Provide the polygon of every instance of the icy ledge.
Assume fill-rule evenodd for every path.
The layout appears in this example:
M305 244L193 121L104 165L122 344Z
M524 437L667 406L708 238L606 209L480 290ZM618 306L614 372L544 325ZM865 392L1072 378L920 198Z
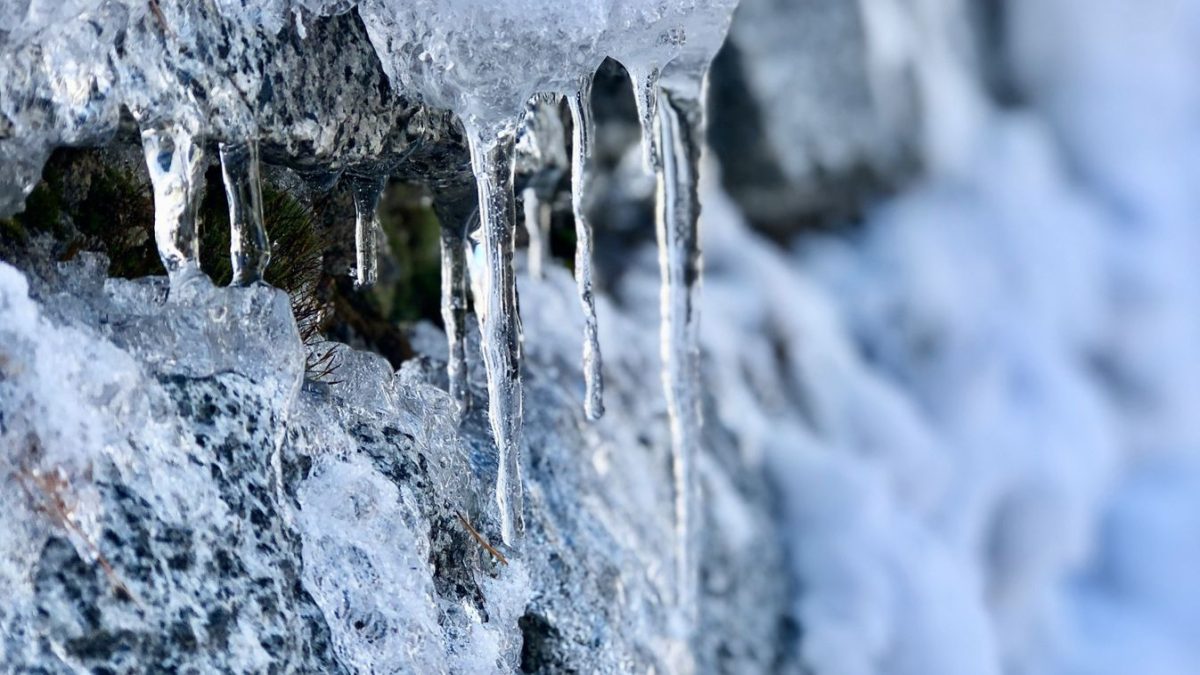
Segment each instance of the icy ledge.
M154 194L156 243L176 296L201 283L197 213L207 152L216 145L230 207L232 269L237 286L258 282L270 260L269 234L264 231L259 180L260 143L286 163L347 176L355 188L357 283L370 285L376 278L377 207L386 181L430 145L464 134L478 197L478 231L466 232L470 221L443 222L443 313L447 327L449 389L465 408L464 315L467 288L473 289L487 383L488 420L500 455L494 490L502 542L516 547L523 533L522 426L524 415L520 323L513 263L516 214L513 181L518 131L531 101L567 99L572 123L572 196L577 244L575 271L583 338L584 411L593 420L604 412L599 331L591 272L592 236L585 207L591 175L591 81L606 56L620 60L632 75L643 139L645 165L658 181L656 228L660 253L663 386L670 416L676 498L674 601L685 624L696 613L695 464L700 432L696 295L701 271L696 189L704 117L702 92L709 65L725 37L737 0L515 2L374 0L277 0L248 7L230 2L196 3L167 0L129 3L77 0L52 11L37 5L8 9L0 26L0 46L14 54L0 81L0 215L21 208L51 147L95 142L113 129L122 106L137 119ZM353 13L353 17L309 45L307 22L316 18L321 26ZM376 76L374 56L387 79Z
M471 412L460 424L443 385L444 341L430 328L415 339L428 354L395 373L377 356L338 348L336 382L304 383L304 354L283 293L263 287L201 290L184 301L167 302L165 280L104 280L104 262L88 257L31 279L0 263L0 444L6 483L0 497L6 516L0 529L0 586L9 590L0 612L4 662L16 671L77 669L128 672L151 664L172 671L295 672L510 672L516 668L597 672L765 671L778 659L789 593L759 474L744 468L730 440L715 436L701 460L705 499L702 573L706 583L695 643L681 644L674 629L672 554L673 503L663 409L646 405L637 374L653 367L654 355L638 348L656 338L606 304L600 308L615 329L638 338L609 357L615 373L605 419L587 425L575 402L579 375L573 338L581 326L560 321L576 300L573 280L561 268L548 269L545 281L525 286L530 412L525 435L528 545L499 561L467 527L494 533L499 516L489 490L498 468L484 412ZM477 365L465 380L482 397L485 377Z

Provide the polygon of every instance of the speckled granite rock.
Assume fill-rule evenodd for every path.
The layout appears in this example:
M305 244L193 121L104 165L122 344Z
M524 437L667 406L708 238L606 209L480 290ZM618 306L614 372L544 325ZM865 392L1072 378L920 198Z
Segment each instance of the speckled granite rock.
M0 467L3 471L0 577L11 596L0 610L4 662L20 672L340 672L587 672L672 671L690 665L702 672L767 672L786 649L787 580L761 474L736 454L731 441L715 428L701 470L707 512L702 530L704 609L692 648L684 649L669 621L671 489L664 409L648 403L638 374L652 368L654 334L609 306L611 335L641 336L612 349L609 412L600 424L583 423L573 317L574 285L562 268L522 289L529 360L526 432L528 536L502 565L480 542L499 540L490 492L496 456L481 405L462 416L442 389L441 334L423 327L412 338L421 355L395 374L381 357L336 346L334 374L319 381L305 380L303 352L282 293L269 289L196 289L191 297L164 303L162 281L103 281L104 261L86 257L34 280L30 300L21 273L0 265ZM485 397L482 372L471 373L475 401Z

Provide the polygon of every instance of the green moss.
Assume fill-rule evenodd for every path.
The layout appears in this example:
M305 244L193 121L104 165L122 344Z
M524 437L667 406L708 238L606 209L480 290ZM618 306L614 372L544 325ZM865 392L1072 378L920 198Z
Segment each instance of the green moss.
M104 252L109 257L109 276L123 278L135 278L166 273L158 256L153 234L154 222L153 198L148 187L140 184L131 173L100 163L89 175L87 192L71 213L72 219L80 233L92 244L91 248Z
M233 276L229 254L230 241L228 207L219 166L210 166L206 174L204 194L198 211L200 238L200 250L201 266L216 285L227 285ZM268 228L268 238L273 238L276 234Z
M380 225L398 269L394 283L380 284L375 291L386 318L394 322L409 323L426 318L440 324L440 257L439 240L440 224L429 202L417 187L404 185L393 185L386 193L380 209Z
M61 173L49 167L46 174L26 199L25 210L9 219L9 223L3 227L4 235L13 237L22 244L27 242L31 237L44 234L60 240L66 237L67 231L63 222L63 206L61 196Z
M346 248L348 198L343 188L313 197L311 206L264 182L264 223L273 247L264 280L288 293L303 339L309 344L329 337L376 350L396 365L412 355L403 326L422 319L440 323L440 224L423 192L418 187L396 184L389 186L380 208L381 229L391 256L382 261L382 281L369 291L358 290L341 271ZM102 252L110 259L110 276L130 278L164 274L155 243L153 196L146 179L103 150L56 150L43 172L43 179L27 200L26 211L13 218L0 220L0 251L4 256L41 254L26 244L36 235L47 234L56 242L52 254L64 260L83 250ZM219 165L206 171L204 196L198 210L202 269L219 285L231 281L228 207ZM310 372L319 372L323 364L310 364ZM331 242L329 232L340 234Z
M32 234L38 234L45 233L59 238L66 233L62 223L62 205L60 197L60 177L56 175L49 180L39 183L27 198L25 210L16 217L21 220L26 231Z
M24 246L28 241L29 235L22 223L16 218L4 218L0 220L0 241L17 245Z
M130 172L107 164L98 150L61 149L52 154L44 169L42 179L26 199L24 210L12 218L0 222L0 231L7 254L16 257L30 254L27 245L33 237L49 236L53 242L53 255L59 259L69 259L82 250L103 252L110 258L110 275L126 277L142 276L163 272L153 245L153 205L148 192Z

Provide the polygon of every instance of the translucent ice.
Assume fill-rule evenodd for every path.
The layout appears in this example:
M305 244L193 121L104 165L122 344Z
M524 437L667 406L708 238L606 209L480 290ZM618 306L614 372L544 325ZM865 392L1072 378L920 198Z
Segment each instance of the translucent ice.
M521 404L519 328L511 259L515 202L512 192L511 140L527 102L540 93L568 94L576 124L574 196L579 242L577 261L582 306L588 319L585 340L586 408L591 418L602 413L599 352L591 294L590 261L591 233L582 209L588 151L587 84L595 67L610 51L649 72L670 65L681 91L700 84L728 26L735 2L703 2L642 8L636 5L579 0L568 3L525 2L483 6L474 0L456 0L431 7L418 3L365 0L358 7L393 85L431 105L451 109L459 115L467 129L479 191L482 254L480 319L489 384L489 415L500 454L501 471L497 489L505 541L511 542L520 528L520 444ZM677 216L691 221L674 227L695 228L697 208ZM671 140L680 143L698 143L699 134L689 133ZM694 181L695 171L671 174L670 179ZM683 367L675 378L682 381L689 369ZM688 389L683 386L672 395L678 397ZM677 339L672 348L685 348ZM530 204L530 215L540 217Z
M258 145L256 140L242 143L221 143L220 150L222 172L229 205L230 221L230 251L232 271L232 282L237 285L244 285L261 280L270 258L270 243L263 223L262 198L260 182Z
M447 368L449 392L455 400L465 404L467 399L465 341L468 283L467 279L466 244L460 226L445 224L440 229L441 291L441 312L448 345Z
M697 580L693 541L695 504L695 460L701 441L701 419L699 379L698 308L696 301L701 268L698 222L700 206L697 192L700 122L699 100L682 97L673 92L664 92L658 101L656 127L661 154L657 166L658 191L656 220L661 280L661 354L664 366L662 377L671 419L676 508L678 600L686 617L693 613Z
M528 187L522 190L523 221L529 241L528 248L528 266L530 274L535 278L543 278L546 253L548 247L549 231L551 216L551 205L543 201L535 188Z
M591 159L594 130L591 111L591 76L582 79L577 91L568 98L572 119L572 163L571 188L576 237L575 272L581 306L585 319L583 354L583 367L585 382L584 414L590 419L598 419L603 413L603 395L602 362L599 343L592 273L593 233L586 211L586 202L591 176Z
M363 287L371 286L376 282L378 273L378 240L380 228L377 211L387 177L383 175L352 178L355 210L356 277L356 286Z
M592 72L604 58L599 46L605 26L606 3L596 0L542 1L489 3L478 0L450 0L446 2L411 2L400 0L363 0L358 7L388 76L398 90L414 95L430 105L455 111L470 133L491 137L502 130L515 131L526 102L538 93L566 93L574 88L581 77Z
M560 96L555 95L538 95L527 104L517 145L517 171L524 175L526 184L522 192L524 226L529 237L528 264L530 274L537 278L542 278L549 245L549 231L552 213L552 204L561 178L567 170L570 162L567 157L565 129L559 109Z
M153 188L155 212L155 237L162 262L174 284L183 280L203 274L200 270L197 212L203 186L204 156L202 147L192 133L179 126L164 128L148 128L142 132L142 142Z
M482 356L487 370L488 394L488 414L499 454L496 495L501 521L501 533L505 543L514 544L523 530L523 491L521 481L520 439L523 411L519 334L513 261L515 210L513 190L513 135L503 134L491 142L472 139L471 154L479 192L480 239L478 253L482 258L478 284L480 291L476 298L476 309L480 322Z
M702 81L714 56L725 39L738 0L683 0L667 3L645 3L638 0L612 0L610 23L605 39L605 48L608 54L623 64L629 72L643 135L643 159L648 169L652 168L657 157L653 128L656 103L664 72L670 80L680 78L697 83Z
M530 100L542 102L547 122L561 95L569 98L574 123L573 198L578 247L576 264L580 305L585 316L584 357L587 417L597 418L603 410L599 344L591 270L592 232L586 216L590 130L587 83L606 55L621 59L635 75L642 120L647 129L660 89L693 99L727 28L735 3L729 0L681 0L648 4L625 0L586 0L486 3L481 1L319 0L262 2L252 7L226 0L208 4L160 0L150 3L70 3L55 11L38 3L9 13L2 40L18 54L2 85L15 95L0 100L0 113L16 121L14 133L0 134L0 158L25 158L5 165L4 212L32 188L33 168L53 145L99 138L113 129L122 104L143 124L146 155L155 189L156 235L163 261L174 281L199 275L196 210L204 164L203 147L218 142L231 211L234 282L241 285L260 279L269 257L257 177L257 149L260 145L295 165L352 171L356 213L356 282L366 286L376 278L376 209L387 172L362 177L364 166L396 165L414 142L441 139L434 108L453 111L465 129L478 188L481 237L473 282L481 287L478 305L489 385L489 415L502 466L497 494L505 540L511 543L520 529L521 342L512 261L514 213L512 142ZM461 237L449 230L443 238L443 312L448 332L450 388L464 401L462 335L465 301ZM540 270L545 250L546 192L532 191L525 200L534 246L533 266ZM360 72L373 60L355 50L358 42L317 38L324 25L334 25L338 36L366 36L388 80ZM694 210L681 215L678 232L694 227ZM21 102L45 99L49 116ZM647 166L653 165L656 143L646 139ZM699 134L689 133L672 141L698 143ZM542 135L557 149L552 123ZM362 21L338 20L354 8ZM694 173L675 172L671 179L694 180Z

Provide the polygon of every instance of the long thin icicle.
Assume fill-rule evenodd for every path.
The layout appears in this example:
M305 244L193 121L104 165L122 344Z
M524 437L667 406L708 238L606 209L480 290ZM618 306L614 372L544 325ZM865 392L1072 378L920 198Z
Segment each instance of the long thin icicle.
M378 274L378 242L379 224L377 211L381 195L386 184L387 177L381 174L375 177L356 176L353 180L352 189L356 211L356 286L361 287L371 286L376 282Z
M588 77L581 82L579 89L568 101L572 117L572 158L571 179L572 201L576 235L575 274L579 297L585 320L582 364L585 378L585 394L584 407L586 418L593 420L599 419L604 413L603 396L602 359L599 344L592 275L593 229L586 215L585 201L591 180L591 157L594 132L590 99L592 79Z
M176 290L189 279L201 277L199 250L199 230L196 216L203 186L204 157L203 148L193 137L191 133L178 126L163 128L148 128L142 131L143 148L153 189L154 201L154 232L159 255L171 281L172 290Z
M464 407L468 404L468 389L466 383L465 342L467 299L467 286L463 228L462 223L443 223L440 235L441 257L441 311L448 343L447 375L450 395Z
M468 279L467 240L466 235L477 216L477 192L474 185L468 184L436 191L432 196L434 210L441 224L440 238L441 272L441 312L445 328L448 349L447 374L450 394L458 403L463 412L471 406L470 390L467 383L466 348L468 294L470 290Z
M258 143L254 140L238 143L221 143L219 149L230 220L230 249L232 273L232 284L242 286L261 281L271 255L270 244L264 225L260 177Z
M548 242L551 213L551 205L545 202L539 197L537 188L527 187L522 191L524 223L529 239L528 254L528 265L531 276L536 279L542 279L544 275L544 264Z
M635 67L631 66L629 70L642 137L642 151L643 165L647 171L653 173L656 169L659 154L654 130L659 86L660 69L655 66Z
M658 141L656 226L661 280L661 355L664 367L663 380L671 425L675 492L677 604L690 626L697 614L698 566L695 556L696 479L695 458L700 449L702 416L699 388L699 362L697 300L702 266L698 229L699 205L697 189L697 175L701 138L702 113L698 84L683 91L664 89L659 94L655 129Z
M486 137L470 134L472 164L478 190L483 266L480 282L482 302L477 298L475 308L480 320L481 350L487 374L489 419L499 454L496 494L502 541L513 546L524 531L520 443L523 409L517 300L513 263L515 204L513 189L513 164L514 138L511 133L502 133L497 136Z

